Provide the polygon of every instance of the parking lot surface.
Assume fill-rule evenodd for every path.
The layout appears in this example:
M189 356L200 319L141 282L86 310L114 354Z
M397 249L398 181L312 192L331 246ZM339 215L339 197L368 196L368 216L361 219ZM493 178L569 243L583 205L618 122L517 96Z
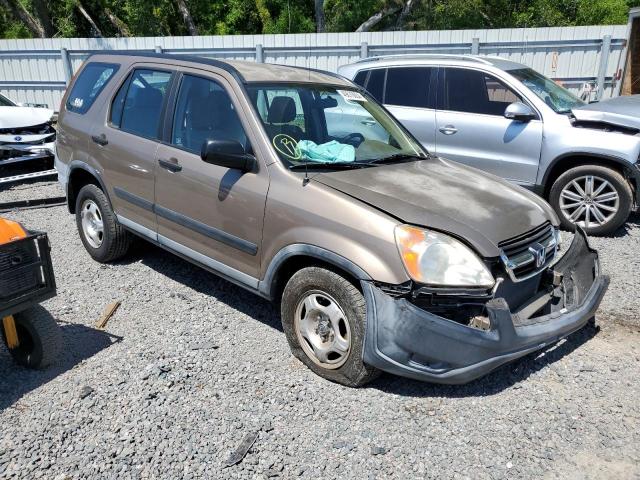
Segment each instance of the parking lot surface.
M634 215L623 232L612 238L591 239L601 255L602 269L612 276L611 286L594 323L553 347L501 368L481 380L462 386L431 385L385 375L364 389L349 389L320 379L290 355L275 306L141 240L126 260L107 266L93 262L80 243L73 216L63 206L8 213L29 228L49 232L59 295L43 305L60 321L66 345L62 356L53 367L39 372L15 367L3 347L0 353L0 478L324 478L638 478L640 474L640 349L639 292L640 284L640 216ZM0 193L1 201L61 194L55 182L20 186ZM225 461L247 434L258 434L252 448L240 463L225 468ZM123 302L103 331L94 326L106 306L116 300Z

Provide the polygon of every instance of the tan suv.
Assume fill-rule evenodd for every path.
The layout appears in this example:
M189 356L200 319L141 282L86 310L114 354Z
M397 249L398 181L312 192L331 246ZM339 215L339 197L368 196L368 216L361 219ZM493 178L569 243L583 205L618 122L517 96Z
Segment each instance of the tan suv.
M263 297L280 303L284 330L294 355L320 376L351 386L363 385L381 370L419 379L445 383L465 383L507 362L548 345L582 327L592 317L608 285L608 277L599 274L598 259L580 228L563 255L559 253L558 219L546 203L525 190L465 166L431 156L391 115L361 88L339 76L302 68L151 54L102 54L89 57L68 89L59 115L56 165L83 243L92 258L104 263L125 256L134 233Z

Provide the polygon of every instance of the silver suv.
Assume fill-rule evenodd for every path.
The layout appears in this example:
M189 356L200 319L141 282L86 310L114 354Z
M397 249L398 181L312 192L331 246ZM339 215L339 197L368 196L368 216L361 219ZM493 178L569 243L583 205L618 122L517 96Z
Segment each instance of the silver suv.
M640 185L640 96L618 98L594 104L586 104L563 87L530 68L501 58L464 55L403 55L371 58L339 68L339 73L363 86L405 125L431 153L478 168L534 190L549 201L556 211L564 227L571 229L576 223L593 235L610 234L624 223L636 202ZM367 129L367 119L362 118L362 128Z

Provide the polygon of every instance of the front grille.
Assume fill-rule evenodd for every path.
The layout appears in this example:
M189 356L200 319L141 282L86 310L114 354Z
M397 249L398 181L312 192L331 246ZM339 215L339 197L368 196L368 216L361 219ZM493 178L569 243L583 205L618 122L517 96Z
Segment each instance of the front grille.
M524 234L499 243L501 250L501 259L508 273L513 281L520 281L530 278L540 272L550 264L557 254L558 242L557 230L548 222Z

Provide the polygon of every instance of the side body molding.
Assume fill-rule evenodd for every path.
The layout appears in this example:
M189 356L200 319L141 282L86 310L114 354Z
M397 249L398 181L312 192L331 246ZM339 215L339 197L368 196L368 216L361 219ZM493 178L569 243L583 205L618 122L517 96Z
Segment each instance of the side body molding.
M372 278L360 267L346 258L331 251L314 245L306 244L292 244L283 248L273 257L268 266L263 279L259 283L258 288L261 295L269 299L273 299L273 292L277 278L277 273L286 260L295 256L302 256L313 257L336 266L348 272L359 280L372 280Z

